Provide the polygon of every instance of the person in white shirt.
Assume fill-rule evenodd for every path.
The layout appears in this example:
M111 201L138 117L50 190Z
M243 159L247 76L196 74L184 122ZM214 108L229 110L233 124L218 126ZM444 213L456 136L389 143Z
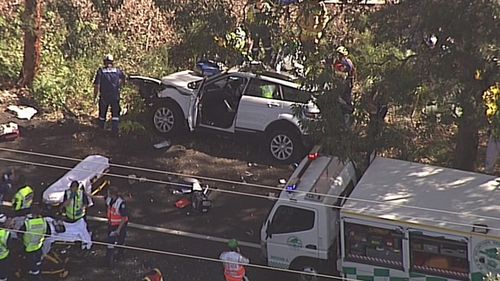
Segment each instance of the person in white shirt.
M224 270L224 274L226 281L248 281L248 278L246 277L244 265L249 263L249 259L240 254L240 250L239 249L237 240L233 239L228 241L228 245L229 251L222 252L219 259L223 261Z

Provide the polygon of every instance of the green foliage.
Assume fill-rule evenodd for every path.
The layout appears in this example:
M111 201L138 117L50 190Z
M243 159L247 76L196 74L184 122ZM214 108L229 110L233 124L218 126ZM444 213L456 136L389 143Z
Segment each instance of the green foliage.
M32 91L34 99L42 106L49 110L57 110L69 108L74 113L82 112L86 114L96 109L92 101L93 93L93 81L95 73L102 63L102 57L109 52L115 56L117 66L121 68L128 74L135 74L150 75L154 77L163 75L169 71L168 49L165 47L147 52L142 51L139 43L130 42L127 38L107 32L99 26L99 21L86 21L81 18L69 1L53 0L46 5L44 33L43 39L41 68L34 83ZM126 86L122 92L122 106L130 110L142 110L136 90Z
M120 130L122 134L127 135L143 135L147 133L147 131L145 127L140 123L135 121L130 120L126 120L121 122L120 126Z
M19 75L22 65L23 46L20 13L9 18L0 15L0 78L17 79Z
M223 57L229 56L231 52L218 46L214 39L215 36L224 37L226 33L235 28L236 20L230 13L231 7L230 1L222 0L214 0L208 1L204 0L182 1L164 1L156 0L158 6L164 8L174 11L175 17L173 23L179 39L178 44L174 45L171 50L171 59L173 64L180 67L192 67L198 58L202 56L212 57L217 54Z

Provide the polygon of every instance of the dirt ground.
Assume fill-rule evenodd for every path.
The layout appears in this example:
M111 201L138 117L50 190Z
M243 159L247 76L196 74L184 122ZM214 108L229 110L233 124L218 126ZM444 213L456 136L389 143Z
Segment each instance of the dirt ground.
M243 140L222 138L209 135L190 134L172 140L172 146L167 149L156 149L152 146L160 139L147 136L123 136L117 139L97 129L92 120L79 120L69 117L59 119L40 113L31 120L18 120L10 112L0 112L0 123L15 122L21 127L21 138L14 141L0 143L0 170L13 167L26 176L28 182L35 190L36 196L40 199L43 190L63 175L67 170L40 166L40 164L73 167L78 162L47 157L36 156L2 150L4 148L72 157L82 159L88 155L97 154L109 157L112 163L186 174L273 186L277 186L280 178L287 178L294 169L290 166L275 166L268 162L267 157L256 145ZM176 209L173 204L181 197L172 193L173 185L165 183L138 182L131 184L125 179L111 177L111 184L118 186L123 192L127 201L131 222L152 226L162 227L225 238L234 238L244 241L260 243L260 227L273 201L266 199L213 192L213 206L209 213L204 215L189 214L184 210ZM152 254L138 251L126 251L125 257L114 271L102 267L105 247L94 245L92 254L87 253L81 258L72 258L69 263L70 275L66 280L139 280L141 259ZM220 244L129 229L127 244L161 250L215 257L225 248ZM155 255L160 267L168 268L169 274L178 278L169 280L216 280L191 269L194 260ZM269 196L269 192L279 193L275 190L213 181L201 181L219 189ZM181 177L112 167L110 173L126 176L130 175L168 182L181 182ZM104 241L106 234L105 224L91 222L89 225L95 241ZM104 217L105 208L102 203L97 202L89 211L90 215ZM10 104L20 103L3 91L0 107L5 108ZM216 271L220 277L220 265L204 264L206 270ZM186 279L185 272L193 276Z

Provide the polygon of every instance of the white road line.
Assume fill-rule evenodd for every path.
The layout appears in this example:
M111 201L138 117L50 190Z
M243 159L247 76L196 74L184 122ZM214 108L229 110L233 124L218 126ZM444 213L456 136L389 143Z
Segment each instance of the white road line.
M178 230L164 228L152 226L143 225L134 223L128 223L129 228L130 227L148 231L153 231L173 235L183 236L191 238L206 240L215 242L228 243L229 239L206 235L189 232ZM256 243L242 241L238 241L239 245L247 247L255 248L260 249L260 245ZM90 220L100 222L107 222L107 218L88 216L87 215L87 219Z

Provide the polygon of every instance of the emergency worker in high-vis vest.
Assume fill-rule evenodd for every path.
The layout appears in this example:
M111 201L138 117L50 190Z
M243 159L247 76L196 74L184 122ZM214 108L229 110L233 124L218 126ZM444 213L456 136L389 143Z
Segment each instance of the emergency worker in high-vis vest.
M268 63L271 61L272 51L271 24L272 26L272 6L270 2L265 0L251 0L246 9L246 18L249 34L251 41L251 57L254 59L259 59L259 54L263 51L264 56L262 59L264 63Z
M311 0L306 0L300 5L305 5L300 8L300 13L298 17L299 39L303 47L308 50L313 50L319 43L325 29L330 19L326 6L323 1Z
M120 194L118 188L114 186L111 186L108 191L108 196L104 198L106 203L107 208L108 230L108 243L116 245L124 245L126 235L126 231L128 222L128 214L124 198ZM123 248L119 248L116 254L113 245L108 245L106 256L106 259L108 263L108 266L112 266L117 259L123 257Z
M12 267L10 250L13 242L10 231L6 229L7 221L7 216L3 214L0 214L0 225L1 229L0 230L0 281L7 281L10 276Z
M12 207L16 216L24 216L30 213L31 213L31 209L33 202L34 196L34 192L33 190L30 186L26 185L20 188L19 188L14 197L12 201Z
M65 221L70 222L68 223L73 223L85 217L87 208L89 204L88 198L83 189L78 181L73 181L70 185L70 189L66 190L64 196L64 200L62 205L64 209L65 217Z
M45 240L47 236L51 235L51 230L49 225L45 218L39 217L34 217L26 220L24 224L21 228L18 236L24 247L25 256L28 263L28 274L31 278L31 280L42 280L41 272L42 254L42 247Z

